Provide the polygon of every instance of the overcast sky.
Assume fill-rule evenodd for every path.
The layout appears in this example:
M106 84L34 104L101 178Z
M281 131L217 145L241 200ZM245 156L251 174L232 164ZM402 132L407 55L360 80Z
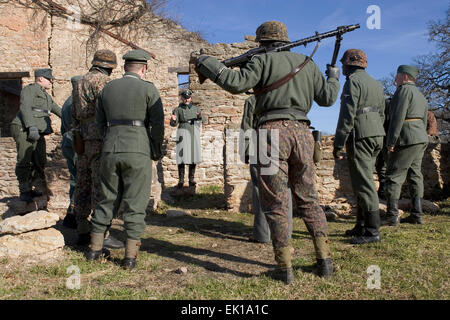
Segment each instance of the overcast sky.
M302 1L296 0L170 0L166 9L169 16L179 22L188 30L200 32L203 37L212 44L223 43L244 42L244 35L255 35L256 28L265 21L274 20L282 21L286 24L291 42L311 36L317 31L321 33L334 29L338 26L360 23L361 28L344 35L338 60L340 59L344 51L350 48L357 48L365 51L368 58L367 72L377 80L387 76L401 64L411 64L414 57L434 51L433 43L428 42L427 23L431 20L443 20L450 2L440 0L403 0L399 1L329 0ZM331 108L318 107L315 103L308 115L315 127L320 130L334 134L339 113L339 98ZM324 40L313 58L322 71L331 60L334 47L334 38ZM367 12L368 8L374 5L379 8L379 29L368 29L376 23L376 11ZM309 55L315 46L311 44L306 47L296 48L292 51ZM341 89L346 79L341 75Z

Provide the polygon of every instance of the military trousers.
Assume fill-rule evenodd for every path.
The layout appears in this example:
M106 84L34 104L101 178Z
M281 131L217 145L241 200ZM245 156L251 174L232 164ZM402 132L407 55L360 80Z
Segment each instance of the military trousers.
M427 147L427 143L421 143L412 145L395 147L394 152L389 153L388 157L387 170L386 191L388 199L392 199L396 200L400 199L402 186L406 179L408 179L409 185L410 196L412 199L417 198L422 198L424 194L423 177L421 170L422 160L425 151Z
M42 134L39 140L35 141L29 141L27 138L27 132L23 130L22 126L12 124L10 127L10 131L16 143L17 155L17 160L15 169L15 173L18 180L20 193L31 191L34 183L39 182L45 185L45 176L44 169L46 165L46 142L44 137Z
M289 246L290 239L289 224L289 187L291 188L292 196L299 208L299 212L312 238L327 237L328 233L328 227L326 217L320 205L315 185L314 174L315 166L313 160L314 140L307 123L293 120L276 120L266 122L258 127L258 145L259 151L258 166L259 186L261 206L269 225L274 249L278 249Z
M375 211L379 210L379 201L376 187L373 176L376 160L383 146L383 136L378 137L370 137L357 140L353 144L353 138L348 139L346 143L347 156L352 188L357 200L358 206L365 212Z
M71 140L64 137L63 138L62 144L61 151L62 149L62 154L66 160L67 165L70 177L69 194L70 200L70 204L74 204L74 195L76 184L76 160L77 156L73 149L71 145Z
M101 140L85 140L85 153L77 156L76 169L77 177L77 181L74 194L74 213L76 217L78 233L82 234L91 232L90 224L88 219L95 208L100 198L99 190L100 188L100 179L99 177L100 161L102 142Z
M262 210L261 205L258 183L258 169L257 165L250 164L250 173L252 185L252 213L254 214L253 235L253 239L259 242L270 242L270 238L271 239L269 226L265 215ZM293 216L292 211L292 199L290 187L288 191L289 195L289 206L288 211L289 231L289 235L292 236L292 220Z
M108 229L115 214L121 204L123 211L122 216L128 239L136 240L140 240L141 236L145 229L145 222L146 210L150 197L152 177L152 161L148 155L137 153L103 153L101 158L100 175L100 195L101 199L98 203L91 220L93 233L103 233Z

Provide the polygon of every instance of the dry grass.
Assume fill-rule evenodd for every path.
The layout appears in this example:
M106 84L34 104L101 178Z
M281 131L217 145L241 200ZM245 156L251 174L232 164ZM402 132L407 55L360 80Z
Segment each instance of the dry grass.
M331 246L336 273L331 279L322 279L315 276L311 270L315 261L312 242L301 219L295 217L292 243L294 250L295 282L288 286L272 279L270 271L275 265L271 245L248 243L247 238L251 233L253 216L249 214L233 214L216 208L219 190L208 190L191 199L180 199L172 206L164 205L159 213L147 216L147 228L143 236L137 269L131 272L123 270L118 266L125 250L115 250L109 259L98 262L86 262L81 251L70 243L74 238L73 231L61 228L70 241L64 250L64 259L52 264L28 266L8 260L0 261L0 299L208 299L290 299L449 299L448 264L450 199L442 203L444 207L438 215L425 215L423 225L401 225L396 228L382 228L382 243L353 247L343 235L344 230L352 227L353 219L342 219L329 223ZM67 268L72 265L79 267L81 274L81 287L77 291L66 288ZM367 289L367 268L371 265L378 265L381 271L381 289ZM169 218L164 214L170 208L182 209L188 207L189 216ZM113 226L113 235L124 241L123 226L119 222ZM181 267L186 267L188 271L184 274L176 271ZM195 203L203 201L199 209L195 209ZM209 199L211 206L204 205Z

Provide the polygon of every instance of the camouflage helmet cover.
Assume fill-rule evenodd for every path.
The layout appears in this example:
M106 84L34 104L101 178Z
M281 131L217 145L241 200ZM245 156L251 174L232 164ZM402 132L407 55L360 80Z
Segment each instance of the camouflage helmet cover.
M277 21L269 21L262 24L257 28L256 33L256 37L255 41L258 42L267 41L271 41L290 42L288 35L287 29L284 23Z
M92 66L96 66L106 68L111 68L113 69L117 67L117 61L115 53L110 50L103 49L95 52L94 57L92 61Z
M341 61L343 65L356 66L366 68L368 67L366 54L361 50L357 49L348 49L344 54L340 61Z

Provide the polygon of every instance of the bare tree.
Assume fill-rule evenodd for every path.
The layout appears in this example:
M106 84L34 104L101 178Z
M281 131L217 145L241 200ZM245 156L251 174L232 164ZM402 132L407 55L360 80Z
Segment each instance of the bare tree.
M132 47L138 48L133 42L139 39L143 39L155 33L155 24L163 24L169 28L177 25L178 23L166 16L165 8L169 0L66 0L66 4L80 8L79 17L81 23L90 27L90 33L86 45L86 49L88 53L92 53L97 49L98 41L103 32L114 38ZM28 8L35 9L35 17L40 10L47 11L50 15L66 18L72 14L59 0L16 0L18 5ZM183 40L204 41L199 33L192 32L181 39L172 39L175 41ZM8 2L11 0L0 0L0 2ZM45 17L41 23L45 23Z
M437 52L419 56L414 59L413 63L420 71L418 78L416 80L417 85L427 99L429 104L430 110L434 111L436 118L446 122L450 122L450 98L449 94L450 84L449 72L450 68L450 7L446 12L446 20L429 21L428 26L429 41L436 45ZM390 73L390 75L379 80L383 86L386 96L392 96L396 89L394 83L395 73Z
M441 119L446 121L450 121L450 99L449 95L450 83L450 77L449 73L450 67L450 7L446 13L446 19L443 21L432 21L428 23L429 33L429 40L435 44L438 52L426 55L418 56L414 61L419 70L421 71L417 80L417 84L429 101L430 109L437 111L436 116Z

